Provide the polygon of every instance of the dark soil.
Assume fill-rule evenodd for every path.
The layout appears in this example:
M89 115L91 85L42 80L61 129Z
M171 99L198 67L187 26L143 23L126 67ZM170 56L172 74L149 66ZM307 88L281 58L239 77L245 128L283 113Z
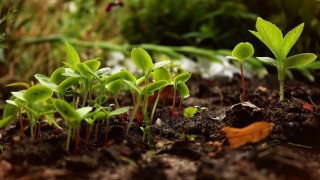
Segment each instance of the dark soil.
M104 146L104 127L100 126L97 143L92 136L89 149L85 149L85 123L83 125L79 150L76 156L71 148L69 153L64 150L66 138L66 128L60 130L41 122L42 135L38 140L30 140L27 129L24 134L19 132L19 123L13 124L7 131L1 130L0 142L3 148L0 158L0 179L21 179L25 180L44 179L150 179L184 179L278 179L320 179L320 82L310 83L303 80L299 81L287 80L285 86L285 101L278 102L278 83L276 78L270 76L263 79L246 80L250 103L241 104L239 99L241 91L240 80L238 76L230 80L226 79L205 80L194 74L188 85L189 85L191 96L184 101L184 106L206 106L209 110L203 112L201 117L199 112L193 119L186 119L182 117L172 120L170 110L171 99L168 95L160 102L155 117L155 123L151 126L152 138L151 143L141 142L142 134L139 123L135 122L130 131L130 136L126 138L124 134L126 126L121 123L121 118L117 117L112 120L108 138L108 144ZM258 121L272 122L274 126L272 133L266 138L256 143L250 143L235 149L231 149L222 128L228 126L241 128ZM197 136L189 139L181 138L177 133L185 133ZM123 96L122 104L130 104L129 100ZM58 119L61 126L65 127L64 120ZM307 109L305 102L312 106Z

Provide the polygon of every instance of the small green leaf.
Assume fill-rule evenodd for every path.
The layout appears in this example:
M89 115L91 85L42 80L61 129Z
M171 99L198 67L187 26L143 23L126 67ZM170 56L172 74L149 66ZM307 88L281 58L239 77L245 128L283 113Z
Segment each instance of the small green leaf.
M48 99L53 95L53 91L49 88L43 85L36 85L32 87L31 87L24 92L23 95L24 99L27 101L32 103L38 101L43 101Z
M9 123L10 125L13 119L12 116L7 116L9 117L6 117L0 120L0 128L1 128L9 126Z
M198 109L195 107L189 107L185 108L183 113L184 117L189 118L193 118Z
M80 62L80 58L77 52L76 51L70 44L66 43L65 42L66 46L66 50L68 61L70 65L70 68L75 71L76 67L75 68L76 63L79 63Z
M33 76L35 76L35 77L40 83L41 84L49 88L54 91L57 91L57 84L53 83L50 79L49 77L39 74L37 74Z
M153 73L153 79L156 81L163 80L167 80L170 84L172 81L172 76L170 72L166 69L162 67L155 69Z
M78 82L78 78L72 77L68 77L68 78L61 82L57 87L58 92L62 93L64 91L71 87Z
M106 87L108 90L109 91L114 94L117 94L122 88L123 90L124 84L124 82L120 79L113 81L106 85Z
M122 70L104 79L104 83L107 84L113 81L120 79L125 79L134 83L136 82L136 78L128 71L126 70Z
M79 121L81 118L79 114L72 106L65 101L63 100L58 99L54 101L54 105L57 110L59 113L66 121L71 123L75 121Z
M7 87L14 86L23 86L27 88L31 87L30 86L28 83L22 82L16 82L6 85Z
M280 57L282 45L283 37L282 33L279 28L270 22L269 22L265 20L260 17L258 17L256 22L256 26L257 32L253 31L249 31L253 34L259 39L270 49L277 59L281 58Z
M83 63L76 63L76 67L77 71L85 77L87 78L91 78L90 79L94 77L92 76L96 76L92 70L87 65Z
M189 97L190 95L188 86L183 82L181 82L177 84L177 89L180 95L183 99Z
M100 63L99 58L95 58L97 59L86 60L86 61L82 63L85 64L94 72L98 70L101 64L101 61Z
M304 23L302 23L287 33L284 38L282 45L281 57L282 59L286 58L289 52L295 43L296 43L302 32L304 27Z
M93 119L96 120L101 120L105 119L107 115L106 112L101 111L97 111L93 116Z
M68 68L65 68L65 73L61 74L64 76L71 77L79 78L83 78L84 77L80 74L78 73L75 73L72 69Z
M157 90L158 90L166 86L169 83L165 80L160 80L149 84L145 86L141 89L141 94L151 94Z
M128 112L130 108L128 107L124 107L117 109L111 112L110 111L110 116L113 116L123 114Z
M288 57L289 58L284 59L284 67L287 68L292 68L301 66L309 63L315 60L318 57L315 54L311 53L302 53L304 54L300 54Z
M92 110L92 107L83 107L76 110L76 111L80 116L81 120L82 119Z
M171 63L171 61L167 60L166 61L162 61L155 63L152 69L154 70L165 66Z
M182 73L174 77L173 80L174 84L178 84L180 82L184 82L188 81L191 76L191 73L185 72L183 73Z
M24 97L23 98L23 94L25 91L26 90L22 91L16 92L11 92L12 95L18 99L23 100L21 101L26 101Z
M149 73L153 67L154 65L152 60L150 56L144 49L140 48L134 48L133 50L132 48L131 55L132 59L135 65L144 72L145 75Z
M120 79L125 83L133 90L138 94L140 94L140 90L137 88L136 84L131 81L129 81L125 79Z
M256 58L263 62L274 66L277 67L278 66L278 62L274 59L269 57L258 57Z
M94 126L93 125L95 121L95 119L91 118L86 118L84 119L90 126Z
M65 77L61 74L65 73L65 69L64 67L60 67L56 69L52 74L50 78L50 81L56 84L60 83L64 78Z
M104 103L108 100L108 96L104 95L100 96L97 96L99 97L95 98L94 102L96 103L94 104L99 104L100 105Z
M100 77L105 77L110 73L111 69L112 68L107 67L106 68L102 68L96 71L95 74Z
M237 44L233 50L232 52L232 56L234 57L241 62L242 62L246 59L250 58L254 53L254 49L252 45L248 42L242 42L238 44Z

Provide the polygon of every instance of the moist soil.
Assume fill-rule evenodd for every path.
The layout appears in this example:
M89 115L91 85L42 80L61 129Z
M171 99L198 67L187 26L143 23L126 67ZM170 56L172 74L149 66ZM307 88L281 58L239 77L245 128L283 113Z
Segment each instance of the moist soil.
M310 83L303 79L299 80L285 80L285 101L278 102L278 83L276 77L268 76L263 79L246 79L248 103L240 103L241 85L239 76L229 79L222 78L214 79L203 79L197 75L193 75L188 84L191 96L183 101L183 108L190 106L208 107L207 111L199 112L192 118L178 117L171 119L171 108L172 98L170 88L164 93L155 114L154 122L150 127L152 136L147 143L141 141L143 134L140 128L141 123L135 121L131 128L129 137L125 136L126 125L123 124L120 117L116 117L111 120L107 143L105 145L105 127L101 125L98 128L97 140L92 135L89 147L85 147L85 132L86 126L83 122L79 147L75 155L72 142L68 153L64 150L66 141L66 124L61 118L57 117L57 121L64 129L58 129L40 121L41 135L37 140L30 140L28 125L22 134L18 121L5 130L1 130L0 142L3 148L0 157L0 179L19 179L23 180L48 179L143 179L153 180L162 179L179 179L183 180L204 179L320 179L320 88L319 77L316 78L318 82ZM248 143L240 147L232 149L222 128L226 126L242 128L258 121L265 121L273 123L273 130L268 137L255 143ZM122 95L119 100L123 106L132 104L127 95ZM178 134L196 135L188 139ZM125 117L128 121L129 117Z

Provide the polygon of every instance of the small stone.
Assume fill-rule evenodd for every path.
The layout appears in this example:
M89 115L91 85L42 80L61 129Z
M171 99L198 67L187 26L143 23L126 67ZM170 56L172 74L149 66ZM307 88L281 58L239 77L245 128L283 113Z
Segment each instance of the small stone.
M162 124L162 120L159 118L157 118L156 123L156 124L159 128Z

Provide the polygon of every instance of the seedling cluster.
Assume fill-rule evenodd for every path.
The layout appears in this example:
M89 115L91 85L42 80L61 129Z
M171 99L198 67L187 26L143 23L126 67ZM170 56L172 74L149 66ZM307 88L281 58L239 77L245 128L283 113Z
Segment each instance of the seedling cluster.
M134 118L144 123L146 127L142 128L144 135L150 139L151 135L149 126L152 124L155 112L161 93L166 86L174 86L174 94L172 112L173 120L175 112L176 90L180 93L181 98L180 102L182 105L182 100L190 95L186 82L190 78L191 74L187 72L181 72L179 73L170 71L170 61L153 62L149 54L143 48L134 48L131 53L132 60L137 67L143 71L142 77L137 77L125 69L111 75L109 74L111 69L107 67L100 67L101 64L99 59L92 59L81 62L78 54L70 44L66 43L67 60L64 67L60 67L55 70L50 77L39 74L34 75L39 83L35 84L32 82L29 84L20 82L11 84L11 86L23 85L26 89L12 93L12 97L8 100L3 113L3 118L0 122L0 128L8 127L18 115L20 117L21 131L27 128L22 124L22 118L26 115L29 122L29 126L31 138L36 139L41 135L39 122L43 121L58 128L61 128L56 121L56 115L59 114L66 122L68 128L67 132L66 151L69 151L71 139L75 145L74 150L76 154L80 140L80 132L84 121L87 127L86 130L86 142L85 147L87 148L90 143L90 138L93 131L96 141L99 127L96 127L105 123L105 142L106 144L111 118L114 116L120 116L123 124L127 124L126 115L129 111L130 107L120 107L118 100L118 95L120 91L126 91L132 93L133 111L127 125L126 133L127 137ZM148 111L149 97L157 93L150 117ZM110 95L116 106L113 106L108 100Z

